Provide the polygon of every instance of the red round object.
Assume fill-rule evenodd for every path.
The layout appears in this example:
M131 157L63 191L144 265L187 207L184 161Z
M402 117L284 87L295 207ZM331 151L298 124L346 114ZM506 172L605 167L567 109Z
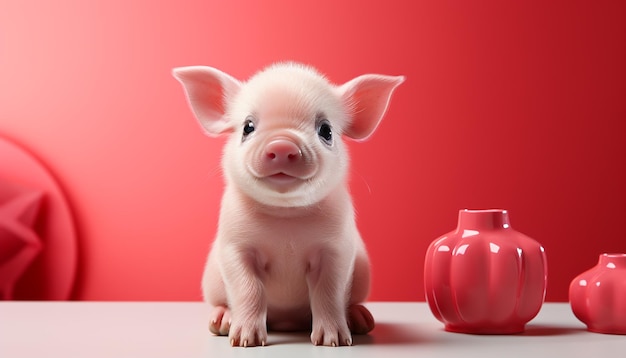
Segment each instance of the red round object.
M545 298L547 271L547 263L544 249L538 242L512 229L509 222L508 212L504 210L460 210L457 228L433 241L426 252L424 275L426 298L432 312L437 319L444 323L446 331L479 334L510 334L524 331L525 324L537 315Z
M11 298L17 300L70 300L76 276L78 260L78 243L72 213L60 185L45 166L29 152L6 138L0 137L0 185L4 182L13 183L43 193L42 206L38 211L36 230L42 246L41 251L24 273L16 283ZM9 192L4 188L0 188L0 204L7 198Z
M600 333L617 334L626 334L626 254L603 254L599 256L599 260L597 265L574 278L569 287L569 298L572 311L578 319L587 325L589 331Z

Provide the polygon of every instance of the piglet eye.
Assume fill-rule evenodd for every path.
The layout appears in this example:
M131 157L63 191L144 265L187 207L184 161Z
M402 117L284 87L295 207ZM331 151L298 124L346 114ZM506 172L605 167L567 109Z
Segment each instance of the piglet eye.
M332 144L332 129L329 122L326 120L322 120L318 125L317 133L320 138L321 141L328 145Z
M253 132L255 131L255 127L254 123L250 117L247 117L245 121L243 127L243 140Z

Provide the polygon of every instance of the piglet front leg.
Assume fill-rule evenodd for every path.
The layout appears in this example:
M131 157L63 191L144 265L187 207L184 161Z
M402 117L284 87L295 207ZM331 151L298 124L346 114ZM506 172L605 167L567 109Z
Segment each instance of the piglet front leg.
M267 327L266 323L267 307L263 283L260 274L261 270L258 255L253 251L243 251L232 247L223 254L230 259L224 261L223 266L224 282L230 306L231 321L229 333L229 339L232 346L250 347L260 345L264 346L267 341Z
M311 310L313 318L311 340L313 344L329 346L352 345L352 339L346 316L347 297L350 284L350 275L345 275L352 272L351 260L341 255L328 252L321 252L311 260L307 277L307 282L309 287Z

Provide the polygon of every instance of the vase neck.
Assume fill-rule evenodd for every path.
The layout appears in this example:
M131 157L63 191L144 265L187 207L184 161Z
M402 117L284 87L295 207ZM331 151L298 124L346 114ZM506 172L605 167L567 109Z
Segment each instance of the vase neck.
M505 229L510 228L508 212L505 210L496 209L482 210L471 210L465 209L459 211L458 221L458 225L457 229L462 230L482 230Z
M599 265L602 266L613 269L618 268L626 268L626 254L616 253L610 253L606 254L599 255Z

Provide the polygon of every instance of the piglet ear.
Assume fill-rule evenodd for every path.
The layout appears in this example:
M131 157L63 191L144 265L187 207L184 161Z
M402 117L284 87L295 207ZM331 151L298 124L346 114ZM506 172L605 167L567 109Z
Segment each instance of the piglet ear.
M401 84L404 80L404 76L391 76L371 74L367 74L358 77L342 85L338 88L342 98L347 105L351 112L352 120L349 126L345 131L345 135L358 141L366 140L375 130L385 114L393 92L397 86Z
M208 66L191 66L189 67L182 67L173 69L173 75L184 87L189 104L196 117L208 135L215 136L225 132L229 131L232 127L225 116L226 106L226 101L233 96L239 91L241 84L238 80L219 70Z

